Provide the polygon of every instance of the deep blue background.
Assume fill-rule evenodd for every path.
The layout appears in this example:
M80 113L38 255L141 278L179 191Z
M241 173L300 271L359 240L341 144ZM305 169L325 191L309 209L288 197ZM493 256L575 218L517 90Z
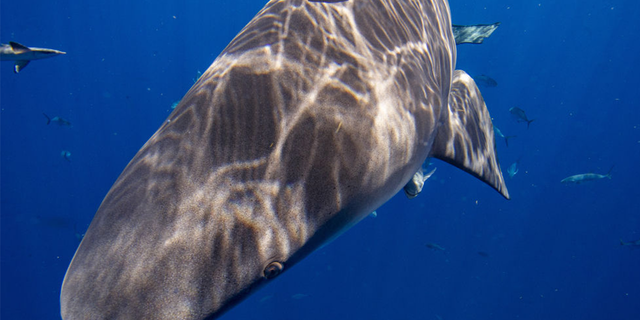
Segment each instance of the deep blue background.
M521 171L507 183L513 199L509 202L474 178L442 162L433 163L439 168L420 196L410 201L399 194L378 210L378 218L367 218L227 314L227 319L640 319L640 249L620 246L619 239L640 240L640 109L638 23L640 4L637 0L487 1L451 1L453 21L459 24L503 22L499 29L484 44L459 46L457 67L473 75L488 74L500 83L496 88L481 88L496 125L513 138L508 148L498 140L498 151L504 169L521 157ZM4 0L0 2L0 40L68 51L68 55L33 62L18 75L12 73L12 62L3 62L0 69L1 151L1 319L58 319L60 287L66 268L79 242L75 233L83 233L112 183L135 153L168 116L171 104L181 98L198 76L265 3L257 0L211 1L30 1ZM562 185L559 180L569 175L591 171L605 174L613 164L613 178L582 185ZM529 129L513 120L508 111L514 105L524 109L534 121ZM71 120L73 127L47 126L42 112ZM447 249L443 252L427 249L425 243L436 243ZM71 151L71 163L60 157L61 150Z

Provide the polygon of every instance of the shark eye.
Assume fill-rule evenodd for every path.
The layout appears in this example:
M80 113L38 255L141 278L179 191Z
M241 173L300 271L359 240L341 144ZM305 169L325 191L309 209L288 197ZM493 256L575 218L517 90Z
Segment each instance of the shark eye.
M273 279L279 275L283 270L284 269L284 265L280 262L276 261L273 261L266 266L263 272L263 277L269 280Z

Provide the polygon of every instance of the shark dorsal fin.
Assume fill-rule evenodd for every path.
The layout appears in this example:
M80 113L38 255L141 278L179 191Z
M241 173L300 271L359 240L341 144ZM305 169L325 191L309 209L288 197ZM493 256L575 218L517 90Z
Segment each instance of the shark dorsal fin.
M10 41L9 43L12 48L13 51L17 53L21 53L31 51L31 49L23 45L16 42Z
M509 198L508 193L496 154L494 132L492 122L484 101L473 79L463 71L457 70L453 73L453 78L448 107L443 110L441 121L430 156L434 157L449 163L469 173L488 184L502 194L505 198Z

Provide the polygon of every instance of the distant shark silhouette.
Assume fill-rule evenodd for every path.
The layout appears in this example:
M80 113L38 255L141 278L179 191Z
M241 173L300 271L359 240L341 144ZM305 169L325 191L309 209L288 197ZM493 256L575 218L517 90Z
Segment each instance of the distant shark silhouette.
M18 73L28 65L31 60L44 59L67 53L61 51L50 49L27 47L15 42L9 42L9 44L0 44L0 60L5 61L15 61L14 72Z
M214 319L378 208L406 185L429 156L444 160L479 178L508 198L508 194L494 148L492 119L472 78L456 68L456 47L447 1L373 0L330 1L282 0L269 2L232 41L184 97L166 121L134 157L103 200L69 267L61 291L61 315L65 319Z

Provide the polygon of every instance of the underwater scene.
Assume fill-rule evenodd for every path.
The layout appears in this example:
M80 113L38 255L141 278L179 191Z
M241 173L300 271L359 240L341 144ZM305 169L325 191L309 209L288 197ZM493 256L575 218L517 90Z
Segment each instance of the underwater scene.
M432 320L477 319L640 319L640 90L636 79L640 73L639 1L377 0L41 1L2 0L0 12L0 319L409 319Z

